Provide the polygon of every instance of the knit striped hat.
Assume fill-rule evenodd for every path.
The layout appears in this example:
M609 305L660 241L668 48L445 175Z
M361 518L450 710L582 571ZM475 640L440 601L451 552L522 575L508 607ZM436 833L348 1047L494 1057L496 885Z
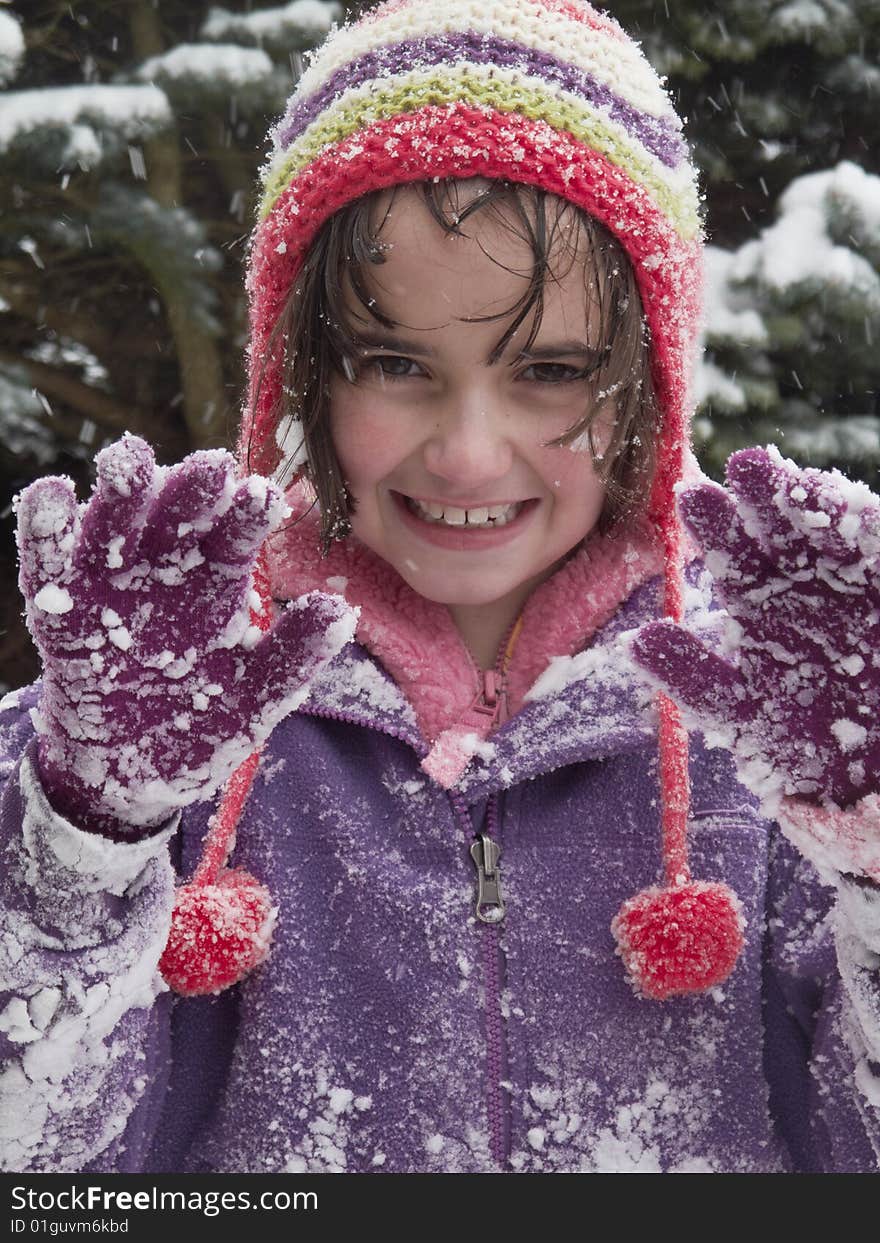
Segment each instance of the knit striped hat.
M633 265L651 338L652 374L661 420L657 471L647 507L665 554L664 612L677 621L682 615L681 534L672 494L687 452L690 405L688 393L700 310L702 235L698 189L680 122L660 81L639 48L613 19L580 0L389 0L356 22L337 29L312 57L272 135L274 148L263 173L259 218L248 259L250 394L240 442L240 458L261 473L274 474L285 454L276 437L284 343L272 334L311 242L333 212L371 192L410 182L478 177L525 183L552 192L590 214L619 240ZM658 997L714 985L729 972L742 940L734 902L724 887L689 881L686 830L689 802L687 737L673 703L661 696L659 704L664 882L629 902L614 923L619 949L640 991ZM298 438L285 427L285 444Z

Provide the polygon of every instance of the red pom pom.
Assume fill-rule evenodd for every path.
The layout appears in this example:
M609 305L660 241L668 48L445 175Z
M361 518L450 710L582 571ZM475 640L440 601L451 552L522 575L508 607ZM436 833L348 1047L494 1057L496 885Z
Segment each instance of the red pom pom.
M177 889L169 937L159 963L159 970L170 987L183 996L216 993L236 983L264 960L267 955L276 913L268 891L253 876L242 870L223 870L213 885L186 884Z
M624 903L611 925L622 958L637 992L650 999L663 1000L673 996L703 991L721 983L732 971L743 944L744 921L739 900L725 884L692 881L670 888L650 887Z

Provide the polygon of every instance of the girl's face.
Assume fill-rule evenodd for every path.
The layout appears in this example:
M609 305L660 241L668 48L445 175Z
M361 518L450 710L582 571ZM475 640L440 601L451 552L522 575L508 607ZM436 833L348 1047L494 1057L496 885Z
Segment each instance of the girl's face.
M603 506L604 490L587 447L545 446L581 419L592 397L587 373L597 361L594 305L582 255L562 254L544 288L544 311L537 337L525 353L530 323L522 324L495 363L489 357L514 315L509 312L527 289L533 263L531 248L489 211L478 211L462 225L467 236L448 235L432 217L415 189L403 189L377 205L386 263L370 267L367 275L381 311L398 325L391 330L368 316L349 290L350 321L364 352L353 361L353 378L336 377L331 388L331 431L342 472L356 503L351 521L354 534L389 563L423 597L452 606L498 606L513 618L530 593L593 528ZM501 319L468 323L503 311Z

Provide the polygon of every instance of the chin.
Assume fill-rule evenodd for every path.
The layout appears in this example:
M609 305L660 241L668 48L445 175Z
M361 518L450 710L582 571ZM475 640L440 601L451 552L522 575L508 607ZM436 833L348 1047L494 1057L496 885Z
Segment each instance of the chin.
M526 588L527 583L518 577L501 581L487 582L485 574L475 576L475 581L450 581L450 577L431 572L422 573L396 561L394 567L400 576L418 593L432 602L449 606L475 607L492 605L511 597ZM528 587L536 584L551 572L549 568L528 581Z
M515 587L504 587L497 591L486 588L485 583L482 587L471 590L457 586L452 588L448 583L424 581L419 573L396 567L401 575L409 585L421 595L432 602L453 606L470 606L489 605L510 593Z

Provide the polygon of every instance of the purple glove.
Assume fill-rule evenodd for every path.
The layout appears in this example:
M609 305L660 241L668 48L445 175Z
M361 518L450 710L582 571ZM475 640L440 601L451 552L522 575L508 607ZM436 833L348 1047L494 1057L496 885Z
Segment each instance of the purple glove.
M286 510L278 489L259 476L237 481L233 457L221 450L196 452L173 468L158 468L148 444L130 434L97 456L97 482L89 502L78 507L72 482L62 476L39 479L17 497L20 586L26 601L28 624L43 661L42 695L36 718L41 779L54 808L82 826L111 833L125 826L156 826L177 809L212 795L246 756L306 697L308 682L352 636L355 616L340 599L315 593L290 605L268 635L251 625L254 562L264 537L282 521Z
M631 648L637 662L693 719L693 724L734 752L743 781L772 808L781 795L832 800L843 809L880 787L880 500L863 484L851 482L839 473L798 468L772 447L737 451L727 463L727 491L709 482L681 490L679 506L686 526L705 549L707 563L729 616L724 646L738 658L736 664L711 651L690 633L670 622L653 622L639 630Z

